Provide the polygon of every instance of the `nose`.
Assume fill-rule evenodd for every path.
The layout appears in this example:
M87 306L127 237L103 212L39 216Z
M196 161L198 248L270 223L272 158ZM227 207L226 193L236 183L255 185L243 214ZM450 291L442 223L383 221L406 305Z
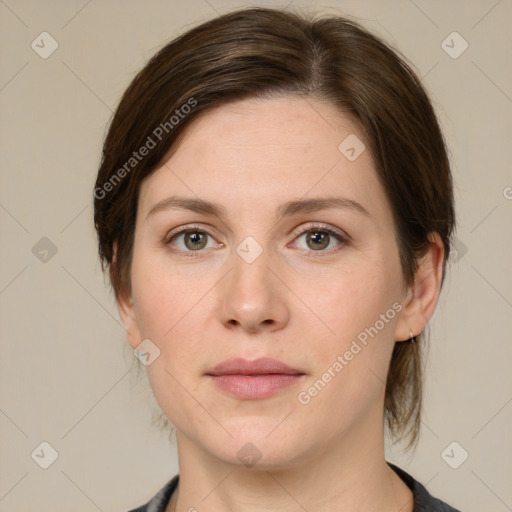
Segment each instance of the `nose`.
M275 268L271 268L272 263L267 255L268 251L264 250L257 259L249 263L237 253L233 252L232 259L233 268L223 280L219 290L220 296L219 316L224 326L229 329L241 329L251 333L268 330L272 332L281 329L288 323L290 314L287 302L286 293L287 289Z

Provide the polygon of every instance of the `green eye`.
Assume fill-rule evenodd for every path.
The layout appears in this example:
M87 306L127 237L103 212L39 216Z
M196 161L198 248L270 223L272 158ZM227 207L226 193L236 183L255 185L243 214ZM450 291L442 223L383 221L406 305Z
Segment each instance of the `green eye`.
M178 246L178 250L185 252L195 252L206 248L210 234L200 229L188 227L181 230L176 233L174 233L164 241L165 245L176 245L176 240L182 239L181 246Z
M333 239L338 242L337 246L348 243L348 235L347 237L327 227L321 226L311 226L307 229L302 231L296 236L296 240L298 240L305 236L305 246L301 247L301 249L314 252L331 252Z

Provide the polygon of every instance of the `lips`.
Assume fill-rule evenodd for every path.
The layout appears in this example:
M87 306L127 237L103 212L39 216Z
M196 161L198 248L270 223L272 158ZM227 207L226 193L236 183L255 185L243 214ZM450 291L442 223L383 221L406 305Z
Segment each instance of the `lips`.
M298 383L305 377L304 372L291 367L277 360L269 358L262 358L251 361L241 358L236 358L222 362L205 373L217 387L232 396L242 399L258 399L267 398L286 388Z
M209 375L235 375L233 374L243 375L283 374L292 375L302 374L304 373L291 367L277 360L270 358L262 358L252 361L241 358L227 360L217 365L211 370L206 373Z

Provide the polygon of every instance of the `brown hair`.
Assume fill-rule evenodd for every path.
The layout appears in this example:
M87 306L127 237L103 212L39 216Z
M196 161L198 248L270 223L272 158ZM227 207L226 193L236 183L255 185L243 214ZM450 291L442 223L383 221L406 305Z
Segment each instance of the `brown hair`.
M305 15L277 9L251 8L232 12L199 25L173 40L159 51L136 76L125 92L111 122L105 141L94 193L94 219L99 241L99 252L103 271L108 264L110 280L117 299L130 296L130 268L140 183L157 168L185 126L206 109L235 100L252 97L299 96L323 100L349 114L357 123L371 152L378 176L391 205L405 284L412 285L419 258L428 250L430 233L438 232L444 245L443 281L454 223L452 182L446 148L434 110L418 78L398 52L353 21L341 17ZM407 450L418 440L422 399L422 332L413 343L395 343L385 390L385 420L391 434L397 440L404 435L410 438Z

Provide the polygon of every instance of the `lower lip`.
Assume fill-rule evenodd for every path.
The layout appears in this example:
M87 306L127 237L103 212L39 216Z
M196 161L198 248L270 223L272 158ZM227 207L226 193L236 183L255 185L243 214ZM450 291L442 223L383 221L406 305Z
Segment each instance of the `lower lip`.
M240 399L260 399L269 397L281 390L291 386L301 381L304 375L277 374L251 375L245 375L236 374L232 375L223 375L209 376L219 388Z

